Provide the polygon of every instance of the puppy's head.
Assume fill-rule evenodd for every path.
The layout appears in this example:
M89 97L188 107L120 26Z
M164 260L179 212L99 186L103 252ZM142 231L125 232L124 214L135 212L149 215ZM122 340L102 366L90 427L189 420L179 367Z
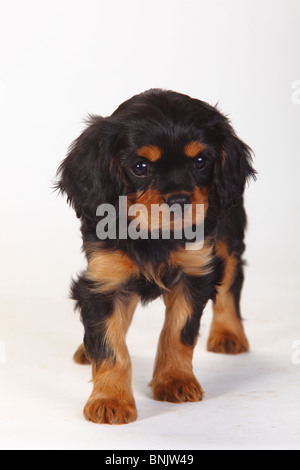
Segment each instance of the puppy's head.
M256 176L251 164L251 150L236 135L229 122L217 109L201 101L173 92L154 89L135 96L121 105L111 116L106 118L96 117L92 118L87 128L72 145L67 157L60 166L58 188L66 193L78 216L95 220L97 206L103 203L109 203L116 206L120 195L127 195L130 204L137 203L147 206L166 203L168 205L201 204L208 205L209 194L213 194L212 201L222 209L229 209L242 196L247 178Z

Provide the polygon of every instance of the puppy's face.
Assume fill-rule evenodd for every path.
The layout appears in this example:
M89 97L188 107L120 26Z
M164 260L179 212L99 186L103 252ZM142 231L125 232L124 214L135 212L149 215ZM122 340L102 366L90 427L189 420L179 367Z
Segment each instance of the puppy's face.
M162 138L145 139L145 143L137 148L122 152L120 159L120 165L126 181L128 200L128 206L135 204L139 209L141 228L162 228L165 222L170 220L170 228L174 230L176 226L176 218L173 212L168 215L168 209L177 208L177 217L180 219L184 218L185 225L190 225L201 222L197 216L197 207L203 206L202 216L205 216L208 205L208 192L212 185L216 156L215 150L199 140L193 140L184 134L180 135L177 129L177 143L175 138L171 139L166 135ZM153 209L156 205L160 206L162 216L155 222L159 225L154 227ZM179 229L181 225L181 219L177 221ZM141 214L145 215L142 219Z
M60 176L59 187L61 191L66 192L79 217L94 219L97 207L102 203L116 204L119 195L126 195L130 204L141 204L149 209L154 204L171 206L174 204L195 206L200 203L207 209L209 199L221 208L229 208L241 197L246 180L255 173L251 165L251 156L249 148L237 137L227 119L215 108L203 102L171 91L150 90L126 101L108 118L97 117L92 119L89 126L72 146L68 156L59 169ZM191 221L195 217L192 210Z
M176 149L172 149L171 143L166 142L159 144L147 143L120 159L120 165L126 176L129 197L136 202L146 204L161 204L165 203L170 206L174 204L178 204L182 206L189 204L198 204L207 202L207 190L211 185L212 177L214 169L214 159L212 155L204 144L198 140L194 140L186 144L182 138L181 146L175 144Z

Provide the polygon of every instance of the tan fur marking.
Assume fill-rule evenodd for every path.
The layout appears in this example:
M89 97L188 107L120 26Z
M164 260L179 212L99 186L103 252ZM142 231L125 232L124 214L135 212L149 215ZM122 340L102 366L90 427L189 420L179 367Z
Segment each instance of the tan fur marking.
M196 223L203 222L203 221L196 220L196 205L203 205L204 207L203 215L204 217L205 218L208 207L208 195L207 190L208 189L204 188L195 187L192 194L192 204L191 208L192 216L192 223Z
M207 188L203 188L195 187L193 191L192 198L192 204L204 204L207 210L208 204L208 199Z
M110 317L107 322L105 340L108 344L112 345L118 362L122 362L123 358L126 357L127 352L127 348L124 339L131 322L133 314L139 299L138 295L132 295L132 296L128 305L117 299L114 312Z
M86 354L85 349L83 344L81 344L76 351L73 357L74 361L78 364L84 365L86 364L90 364L90 360L88 358Z
M137 412L131 386L131 362L125 339L126 333L129 326L138 301L138 296L133 295L128 305L126 305L120 301L117 301L114 313L107 322L107 329L105 339L114 352L115 360L110 359L103 361L99 367L92 363L93 380L94 384L93 390L84 410L84 415L87 420L99 423L118 424L122 424L134 421L137 417Z
M170 263L175 266L181 268L186 274L198 276L205 275L211 273L213 268L210 264L212 260L213 254L212 255L213 247L210 243L205 243L203 247L199 250L189 250L181 249L177 251L172 252L170 258Z
M132 221L137 216L141 231L145 231L147 233L153 228L152 225L151 215L152 211L152 206L155 205L161 206L164 202L163 197L160 192L154 189L151 186L145 191L134 194L128 194L128 211L132 205L135 204L135 208L137 212L127 217Z
M234 281L236 273L237 259L234 254L228 255L227 245L223 241L219 241L216 246L216 253L225 260L225 270L221 286L217 289L220 292L226 293L230 288Z
M196 187L191 193L187 191L180 191L181 194L186 194L191 197L191 203L189 207L181 217L175 217L173 212L170 213L170 209L166 201L168 197L175 193L170 193L163 195L157 190L150 186L146 191L135 194L129 194L127 199L128 211L135 203L134 214L127 217L131 220L137 218L139 226L139 230L143 231L147 233L152 230L159 229L169 229L173 231L177 229L183 230L183 219L184 221L184 226L190 226L193 224L203 222L199 220L199 216L196 211L196 205L204 205L203 217L205 218L208 207L208 197L206 188L200 188Z
M165 267L163 264L159 265L155 271L152 265L150 265L141 270L141 271L147 280L151 282L154 282L163 289L166 290L166 286L164 284L162 280L162 278L165 273Z
M99 249L90 253L87 272L85 274L86 278L94 281L100 285L93 290L96 292L108 292L116 290L124 283L133 277L137 278L142 274L151 282L157 283L161 288L166 289L161 279L165 272L165 267L162 263L155 271L152 265L142 267L138 267L134 262L127 254L116 251L114 252L103 251Z
M186 156L190 158L194 158L206 149L205 145L199 141L192 141L184 147L184 152Z
M230 289L235 279L238 260L233 254L229 256L225 242L219 241L216 247L217 254L225 260L225 270L222 283L217 289L217 294L216 301L213 307L213 318L208 343L208 351L232 354L236 354L248 351L249 347L248 341L245 335L242 322L238 316L236 311L234 299Z
M111 291L116 289L131 278L139 275L139 271L136 265L129 256L124 253L117 251L100 250L95 251L89 256L88 267L85 277L96 282L100 283L98 291L105 292Z
M134 203L137 203L145 205L149 211L150 211L152 203L153 204L159 204L159 205L164 203L164 199L162 195L159 191L154 189L150 186L146 191L140 192L135 195L134 194L135 199Z
M181 341L180 337L181 331L185 324L192 314L192 308L188 300L185 295L183 285L179 282L174 286L172 290L164 295L164 299L166 306L166 314L164 326L161 333L156 358L153 379L151 383L154 399L162 401L167 401L179 403L185 401L198 401L202 399L203 392L198 382L193 373L192 367L193 347L186 346Z
M136 151L137 155L141 157L145 158L152 162L155 162L160 159L162 154L162 150L158 147L154 145L145 145Z

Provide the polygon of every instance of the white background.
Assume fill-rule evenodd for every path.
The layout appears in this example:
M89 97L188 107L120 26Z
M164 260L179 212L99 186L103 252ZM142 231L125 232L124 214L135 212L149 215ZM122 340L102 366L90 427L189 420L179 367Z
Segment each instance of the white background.
M0 448L156 449L249 448L299 448L300 357L298 353L300 336L299 287L299 252L300 96L299 87L300 73L300 0L151 0L83 0L61 0L43 1L0 0L0 133L1 177L0 192L1 222L0 336L2 356L0 360ZM139 413L138 422L122 427L97 426L82 420L82 409L91 389L89 367L80 367L72 363L72 355L82 338L82 326L67 297L70 278L84 267L78 221L63 199L51 192L56 170L70 143L81 131L88 113L110 115L119 104L133 95L152 87L172 89L215 104L230 118L239 136L253 148L259 177L247 190L246 202L249 220L246 280L242 305L246 329L251 345L251 353L237 357L215 355L205 350L211 314L210 305L205 314L194 363L195 372L206 392L203 403L176 405L152 401L149 384L158 336L163 320L163 306L159 300L146 309L138 308L128 338L134 373L133 385Z

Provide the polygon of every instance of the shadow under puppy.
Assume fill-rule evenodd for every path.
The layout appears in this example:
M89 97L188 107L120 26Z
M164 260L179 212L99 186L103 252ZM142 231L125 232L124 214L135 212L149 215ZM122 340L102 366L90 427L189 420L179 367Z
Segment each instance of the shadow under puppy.
M208 344L208 351L236 354L248 351L248 343L243 329L239 306L243 277L244 232L247 218L243 207L243 193L247 179L255 176L249 147L237 137L228 120L214 107L185 95L166 90L152 89L133 97L124 103L109 117L92 116L87 128L72 145L66 158L59 167L57 188L64 193L80 218L84 252L87 258L87 270L72 284L71 293L80 312L85 331L84 343L74 355L76 362L92 364L93 390L84 409L86 419L98 423L120 424L132 422L138 417L131 386L131 363L125 339L136 306L162 296L166 306L165 322L160 336L151 385L155 400L175 402L198 401L202 399L203 391L192 371L193 353L197 340L202 312L208 300L212 298L214 314ZM170 234L169 239L142 237L137 238L111 237L101 240L97 237L96 229L100 219L96 209L104 203L118 208L119 196L126 196L128 207L138 203L151 210L153 204L174 204L204 207L204 242L199 249L186 250L186 238L178 239ZM115 221L118 226L120 218L117 210ZM192 214L190 225L197 224Z

